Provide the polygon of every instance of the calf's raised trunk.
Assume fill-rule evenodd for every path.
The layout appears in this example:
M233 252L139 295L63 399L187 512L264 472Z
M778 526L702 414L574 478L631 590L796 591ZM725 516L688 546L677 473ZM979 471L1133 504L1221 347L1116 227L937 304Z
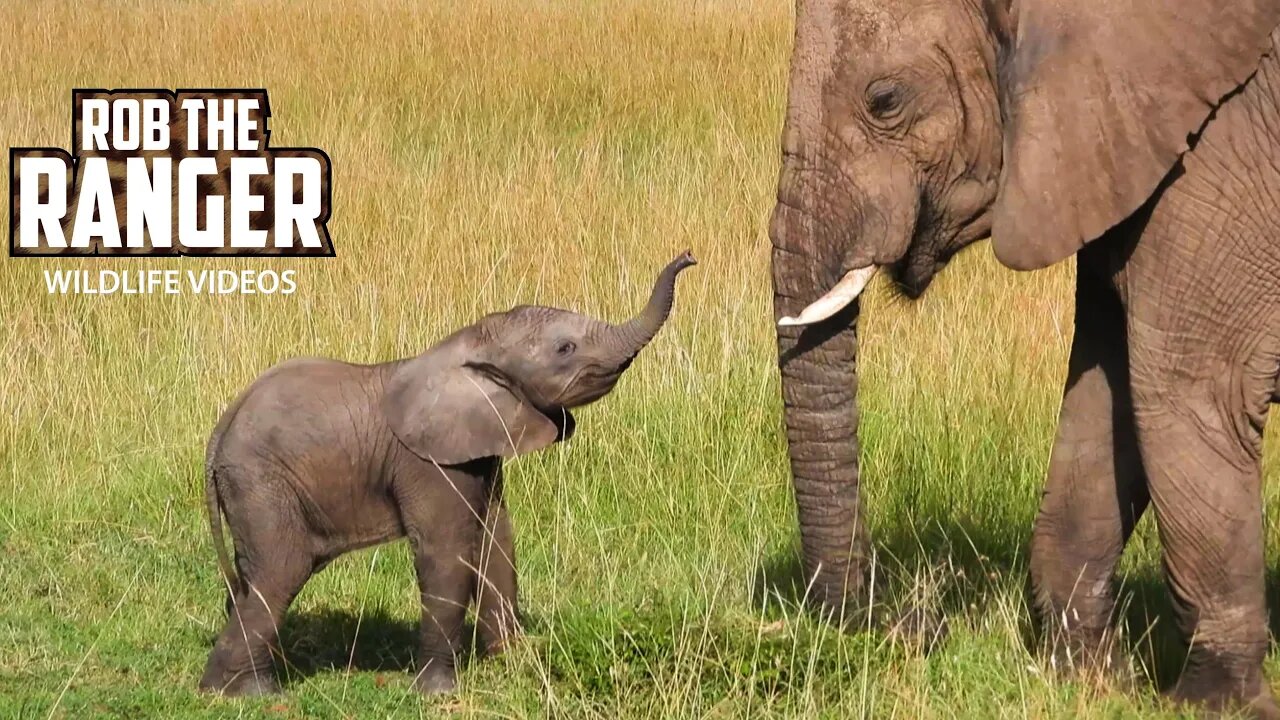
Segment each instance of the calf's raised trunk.
M677 275L686 268L696 264L696 260L690 251L686 251L670 262L661 272L657 278L645 307L636 317L611 329L612 335L610 345L620 364L627 362L642 350L656 335L668 318L674 301L674 288Z

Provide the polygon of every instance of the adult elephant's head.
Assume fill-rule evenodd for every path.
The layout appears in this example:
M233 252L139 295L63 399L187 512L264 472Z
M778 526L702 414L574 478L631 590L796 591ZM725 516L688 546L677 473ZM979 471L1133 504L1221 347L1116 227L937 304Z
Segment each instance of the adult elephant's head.
M973 241L993 233L996 253L1004 264L1020 269L1042 268L1073 253L1148 201L1218 103L1251 75L1280 16L1280 2L1203 0L939 0L799 0L777 201L771 222L773 282L787 434L811 599L836 612L862 593L865 545L859 508L855 349L856 298L876 271L885 271L909 297L917 297L951 256Z

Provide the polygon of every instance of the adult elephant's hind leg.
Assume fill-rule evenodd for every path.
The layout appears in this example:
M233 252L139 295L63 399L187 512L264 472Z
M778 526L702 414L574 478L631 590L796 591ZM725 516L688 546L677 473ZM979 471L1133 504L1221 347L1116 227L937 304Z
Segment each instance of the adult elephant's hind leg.
M1046 485L1031 545L1031 568L1033 599L1043 636L1059 667L1071 669L1110 668L1115 662L1113 571L1127 540L1149 501L1133 423L1123 308L1105 268L1107 244L1123 240L1110 237L1084 250L1079 257L1076 300L1076 327L1056 440L1052 453Z

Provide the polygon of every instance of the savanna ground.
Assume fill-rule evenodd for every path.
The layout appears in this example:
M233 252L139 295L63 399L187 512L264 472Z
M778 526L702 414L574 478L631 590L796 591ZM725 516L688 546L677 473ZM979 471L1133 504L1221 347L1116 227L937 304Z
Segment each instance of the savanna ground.
M296 268L301 289L293 296L46 296L41 270L85 267L74 261L2 260L0 337L0 565L0 717L196 717L638 716L1111 717L1169 713L1152 688L1169 684L1184 659L1170 630L1154 531L1148 517L1126 556L1122 574L1138 692L1102 680L1064 681L1026 645L1025 548L1048 455L1071 332L1070 266L1028 275L1001 270L983 245L960 257L922 301L910 304L875 285L862 315L862 459L869 519L894 596L915 595L948 615L953 635L927 658L874 632L840 633L797 611L795 514L788 484L770 318L766 225L776 173L792 12L786 0L423 3L137 2L88 5L35 1L0 6L0 124L2 145L64 145L71 87L265 86L271 92L273 143L323 146L333 159L335 260L121 261L120 267ZM618 319L637 308L656 269L686 246L703 262L681 279L674 319L607 400L582 412L574 441L508 466L528 638L506 656L467 666L457 697L425 700L408 691L417 620L416 590L404 542L352 554L306 586L282 632L287 694L262 701L199 696L193 689L224 612L202 501L203 443L220 410L254 375L287 356L314 354L370 362L412 354L487 311L525 302L555 304ZM1273 432L1266 475L1280 474Z

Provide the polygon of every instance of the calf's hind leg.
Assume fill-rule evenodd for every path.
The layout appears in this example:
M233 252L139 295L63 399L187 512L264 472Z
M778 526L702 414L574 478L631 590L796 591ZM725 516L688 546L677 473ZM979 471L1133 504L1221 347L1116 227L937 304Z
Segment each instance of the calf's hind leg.
M288 607L313 572L315 557L293 543L281 542L279 526L266 531L251 527L238 538L237 562L242 588L233 591L226 625L216 640L199 683L200 689L220 692L230 696L278 693L280 688L275 676L273 650L278 650L278 631Z

